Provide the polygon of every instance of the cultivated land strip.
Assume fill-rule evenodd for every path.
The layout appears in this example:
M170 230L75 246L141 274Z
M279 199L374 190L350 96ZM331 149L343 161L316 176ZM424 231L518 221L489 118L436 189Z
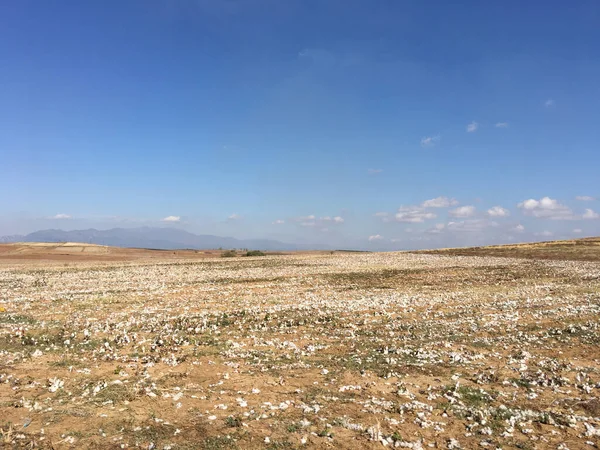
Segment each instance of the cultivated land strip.
M576 449L600 443L600 264L593 261L401 253L337 253L192 260L80 262L69 264L3 264L0 269L0 422L4 446L50 448L381 448L547 448Z

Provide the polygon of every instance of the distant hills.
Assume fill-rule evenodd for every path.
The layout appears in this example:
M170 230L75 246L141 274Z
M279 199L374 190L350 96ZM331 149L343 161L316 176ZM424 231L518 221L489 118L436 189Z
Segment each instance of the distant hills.
M8 236L0 236L0 243L9 243L22 241L25 237L22 235L10 235Z
M76 242L111 246L162 249L193 249L244 248L276 251L281 250L297 250L310 249L305 246L280 242L275 240L261 239L253 239L243 240L230 237L223 237L211 235L198 235L182 230L174 228L141 227L137 228L115 228L107 230L88 229L67 231L55 229L41 230L25 235L16 235L0 237L0 242L4 243L19 242Z

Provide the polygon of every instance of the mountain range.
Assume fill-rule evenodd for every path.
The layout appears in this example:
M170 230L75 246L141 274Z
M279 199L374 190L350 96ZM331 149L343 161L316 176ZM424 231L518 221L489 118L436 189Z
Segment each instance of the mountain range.
M137 228L116 228L105 230L92 229L67 231L56 229L41 230L25 235L0 236L0 242L4 243L19 242L74 242L123 247L162 249L214 249L223 248L227 249L242 248L265 250L300 250L309 249L306 245L290 244L274 240L262 239L240 239L210 235L198 235L176 228L141 227Z

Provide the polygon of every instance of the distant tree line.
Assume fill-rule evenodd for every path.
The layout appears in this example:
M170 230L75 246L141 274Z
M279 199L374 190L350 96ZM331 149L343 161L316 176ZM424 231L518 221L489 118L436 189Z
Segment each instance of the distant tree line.
M221 257L233 257L242 256L247 257L266 256L266 253L263 252L259 250L255 250L241 249L241 255L238 255L238 251L234 250L236 249L232 249L230 250L226 250L221 253Z

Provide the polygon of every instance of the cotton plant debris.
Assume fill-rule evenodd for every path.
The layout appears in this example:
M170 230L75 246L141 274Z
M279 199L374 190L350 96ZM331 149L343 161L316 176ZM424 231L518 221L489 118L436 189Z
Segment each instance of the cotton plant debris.
M207 259L196 261L79 262L75 264L3 264L0 268L0 443L15 448L131 448L156 449L199 448L404 448L415 449L596 448L600 443L600 263L593 262L398 253L350 253L338 252L245 258Z

